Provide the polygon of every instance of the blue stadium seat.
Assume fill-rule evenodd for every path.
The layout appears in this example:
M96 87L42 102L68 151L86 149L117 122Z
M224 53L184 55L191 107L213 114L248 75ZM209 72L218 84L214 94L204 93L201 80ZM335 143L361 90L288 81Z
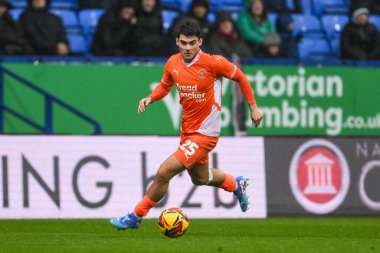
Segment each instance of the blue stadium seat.
M76 35L72 34L67 35L70 47L70 51L73 53L78 54L83 54L87 53L87 46L85 38L81 35L77 34Z
M62 9L51 9L50 12L55 15L61 17L62 20L65 27L69 33L77 33L81 31L80 26L78 20L77 14L76 12L72 10Z
M210 11L215 12L216 12L220 11L220 1L218 0L211 0L209 1Z
M311 0L313 1L314 13L319 17L320 17L325 14L347 14L349 11L349 5L348 0Z
M160 2L162 6L164 6L178 8L180 9L182 7L181 0L161 0L161 2Z
M162 15L162 20L164 29L164 33L167 33L170 27L172 26L173 22L175 19L179 14L177 11L167 10L163 10L161 11Z
M243 1L241 0L212 0L210 1L211 7L212 9L213 5L217 6L218 11L228 11L232 12L237 11L243 11L244 9Z
M301 4L302 10L304 14L311 14L313 9L311 2L311 0L301 0Z
M332 15L324 15L322 18L322 25L324 30L327 35L327 37L331 39L337 37L339 37L344 28L349 21L349 20L348 16L344 15L334 15L330 14Z
M225 11L236 12L240 12L244 10L243 0L209 0L210 11L213 12ZM181 10L186 13L188 12L191 4L192 0L183 0L179 1L181 6ZM167 5L172 6L176 4L169 5L171 4Z
M77 0L52 0L51 3L51 8L55 8L70 9L77 9L78 7L78 5Z
M296 9L295 8L294 0L285 0L285 2L287 9L292 10Z
M277 13L268 13L268 18L273 25L274 26L276 27L276 22L278 15Z
M192 0L183 0L181 1L180 2L181 6L181 10L185 13L188 13Z
M298 45L298 49L299 57L302 59L309 59L313 57L314 56L331 56L331 49L329 44L325 39L319 38L320 39L314 38L315 39L304 38Z
M94 33L97 26L100 18L104 13L105 11L102 9L84 9L79 12L79 20L81 25L83 29L83 32L87 35L91 35Z
M330 41L331 50L332 54L338 57L339 57L341 52L340 51L340 37L338 36L339 37L335 37L332 39Z
M231 15L232 19L236 22L240 13L241 12L232 12Z
M24 12L24 9L20 8L16 8L18 9L11 9L10 11L10 15L11 15L13 19L17 21L22 13Z
M371 15L370 18L370 22L376 26L379 31L380 31L380 16L376 15Z
M215 23L216 19L216 14L213 12L209 12L207 16L208 21L212 23Z
M27 5L27 0L9 0L9 1L15 9L16 8L26 8L28 4Z
M321 28L321 24L318 18L312 15L305 14L294 14L292 15L294 22L293 34L294 36L301 35L307 37L323 37L324 35Z

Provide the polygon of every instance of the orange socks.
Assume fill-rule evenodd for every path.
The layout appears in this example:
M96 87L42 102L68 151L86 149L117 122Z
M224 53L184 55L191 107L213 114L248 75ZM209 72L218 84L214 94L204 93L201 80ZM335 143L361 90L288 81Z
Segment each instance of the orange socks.
M145 217L147 215L150 210L150 209L156 205L156 202L155 202L149 198L149 197L145 195L143 199L137 204L134 210L134 212L137 216L141 217Z
M218 187L224 189L226 191L231 192L235 191L237 187L235 178L229 175L225 174L225 178L223 182L223 183Z

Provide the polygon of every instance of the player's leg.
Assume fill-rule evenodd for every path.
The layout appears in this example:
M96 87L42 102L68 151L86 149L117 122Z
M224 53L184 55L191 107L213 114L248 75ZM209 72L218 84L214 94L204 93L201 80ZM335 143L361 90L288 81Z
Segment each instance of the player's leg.
M241 209L244 213L249 208L248 196L246 193L246 188L248 185L248 179L242 176L235 178L217 169L210 169L208 165L208 154L213 150L217 143L218 138L206 136L199 134L192 134L187 136L182 136L181 141L181 146L174 154L177 158L188 170L190 176L194 184L199 185L208 185L221 188L229 192L233 192L238 199L240 204Z
M185 170L185 168L181 162L172 154L168 159L163 162L157 172L154 181L148 189L146 195L148 197L153 201L157 203L163 198L167 191L169 185L169 181L176 175ZM146 216L146 213L137 213L140 214L145 214L140 216Z
M249 206L249 197L246 193L246 189L248 185L248 179L242 176L235 178L229 175L218 169L213 168L209 168L209 163L204 161L209 158L203 157L203 163L198 163L191 167L188 171L193 183L196 185L207 185L216 187L221 188L229 192L233 192L234 195L238 198L241 209L244 212L248 210Z
M206 163L199 163L195 164L192 168L188 169L188 173L190 176L193 183L193 184L198 185L206 185L218 187L222 184L225 179L225 175L221 170L210 168L208 162Z
M112 225L119 229L137 228L141 223L143 217L147 215L151 208L155 206L157 202L161 200L165 195L167 191L169 185L169 181L176 175L183 171L185 168L179 160L172 154L168 159L163 162L157 172L155 178L153 182L148 189L146 194L142 200L137 204L133 212L121 217L117 218L113 218L109 221Z

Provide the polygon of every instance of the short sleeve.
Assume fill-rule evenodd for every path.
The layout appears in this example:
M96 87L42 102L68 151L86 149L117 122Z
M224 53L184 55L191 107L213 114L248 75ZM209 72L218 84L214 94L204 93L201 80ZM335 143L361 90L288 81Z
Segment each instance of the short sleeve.
M223 76L229 79L231 79L233 78L235 74L237 69L236 65L235 65L222 56L220 55L215 55L211 57L214 64L214 70L217 77Z

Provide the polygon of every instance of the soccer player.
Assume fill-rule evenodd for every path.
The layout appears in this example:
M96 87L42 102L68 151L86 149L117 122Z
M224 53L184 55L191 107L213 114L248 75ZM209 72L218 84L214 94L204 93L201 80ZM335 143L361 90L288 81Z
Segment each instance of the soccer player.
M248 209L249 205L246 189L249 180L243 176L235 178L218 169L209 168L208 155L217 144L221 128L221 78L226 77L237 82L248 102L252 121L256 127L260 124L263 114L256 104L252 89L246 76L233 64L220 55L210 55L199 50L202 43L201 31L198 25L190 21L186 21L179 25L176 40L180 53L171 56L166 64L161 82L149 96L140 100L138 108L139 113L144 112L147 106L165 97L176 83L182 107L181 139L179 148L162 163L158 170L154 180L143 199L136 206L133 212L118 218L111 218L110 223L118 229L138 228L143 218L166 194L170 180L175 176L186 169L194 185L207 185L221 188L234 194L239 201L241 209L244 213Z

